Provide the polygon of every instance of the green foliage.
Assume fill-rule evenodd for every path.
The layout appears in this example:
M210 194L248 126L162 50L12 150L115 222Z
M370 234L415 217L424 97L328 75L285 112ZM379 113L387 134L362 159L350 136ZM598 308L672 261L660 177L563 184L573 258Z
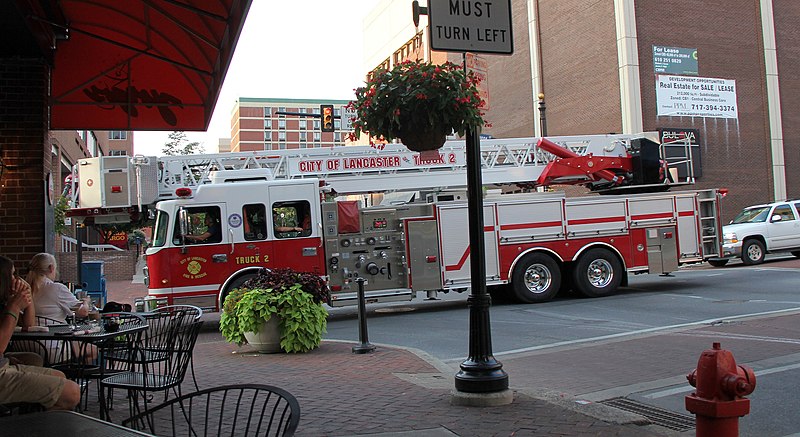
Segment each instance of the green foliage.
M245 343L244 332L257 332L260 326L274 315L280 316L281 348L286 352L306 352L319 346L327 325L327 311L320 300L319 284L325 285L318 276L308 273L294 272L288 268L268 271L245 283L242 288L233 290L226 298L223 307L223 312L220 319L220 330L227 341L241 345ZM306 292L306 286L312 289L313 294ZM289 283L290 280L303 281Z
M480 80L471 72L465 73L462 67L448 62L440 65L419 61L405 61L394 66L391 70L381 69L373 72L364 87L355 89L356 99L347 106L356 110L356 116L352 123L354 130L353 140L362 132L369 132L370 136L390 141L399 137L404 125L439 127L446 127L463 136L467 127L478 129L484 125L482 108L486 103L480 98L477 86ZM419 116L428 117L423 121Z
M186 133L182 131L173 131L168 135L169 141L165 143L162 152L165 155L171 156L180 155L187 155L199 153L204 153L204 147L201 146L199 142L186 142L188 141Z
M220 319L220 330L224 338L229 342L241 345L245 343L243 332L239 330L239 321L236 309L236 305L249 290L245 288L238 288L232 290L227 296L223 304L223 310Z
M54 229L56 234L62 234L66 230L65 219L65 214L69 209L69 199L65 196L59 196L55 204L54 209Z

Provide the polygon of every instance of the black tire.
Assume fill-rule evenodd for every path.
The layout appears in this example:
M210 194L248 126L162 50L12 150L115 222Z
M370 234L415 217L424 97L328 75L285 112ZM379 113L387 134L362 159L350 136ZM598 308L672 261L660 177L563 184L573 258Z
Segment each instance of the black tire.
M549 301L556 296L560 288L561 280L561 273L558 264L549 256L542 253L532 253L524 256L518 262L514 269L511 280L511 293L516 300L523 303L537 303Z
M748 239L743 242L741 258L745 265L756 265L761 264L764 260L766 252L765 249L764 244L755 239Z
M711 266L716 267L721 267L725 266L728 262L730 260L726 259L716 259L712 260L708 260L708 262Z
M796 257L799 258L800 258L800 251L792 251L791 254Z
M616 292L623 278L623 270L622 263L613 253L606 249L598 248L589 250L580 256L574 267L573 274L574 287L578 292L587 297L601 297L610 295Z

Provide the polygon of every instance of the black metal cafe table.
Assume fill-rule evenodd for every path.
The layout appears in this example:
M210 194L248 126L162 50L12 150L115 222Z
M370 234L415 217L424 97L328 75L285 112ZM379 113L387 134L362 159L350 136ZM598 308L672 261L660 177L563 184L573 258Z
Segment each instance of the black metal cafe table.
M103 377L105 368L102 347L99 358L100 362L99 366L85 365L80 357L84 355L85 347L90 344L101 346L112 340L123 338L123 346L132 350L138 343L142 333L149 327L143 316L133 313L125 313L129 315L127 322L120 324L116 330L107 330L105 325L101 322L97 327L85 322L79 323L75 326L65 325L49 325L46 332L36 331L16 331L12 336L11 341L59 341L66 347L75 342L80 346L77 354L70 354L67 362L57 363L53 367L63 371L71 378L78 380L96 371L99 378ZM101 414L105 416L104 405L101 401Z
M50 411L38 413L17 415L0 418L0 437L13 436L36 437L70 436L85 437L122 437L153 436L142 432L127 428L89 416L72 411Z

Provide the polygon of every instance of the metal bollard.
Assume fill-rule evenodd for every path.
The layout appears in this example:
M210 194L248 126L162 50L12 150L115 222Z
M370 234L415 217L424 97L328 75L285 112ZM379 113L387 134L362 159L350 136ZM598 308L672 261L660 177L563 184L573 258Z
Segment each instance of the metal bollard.
M363 277L357 277L356 281L358 285L358 304L359 338L360 344L352 348L352 353L362 354L374 352L376 346L369 344L368 337L366 315L366 305L365 300L364 285L366 281Z

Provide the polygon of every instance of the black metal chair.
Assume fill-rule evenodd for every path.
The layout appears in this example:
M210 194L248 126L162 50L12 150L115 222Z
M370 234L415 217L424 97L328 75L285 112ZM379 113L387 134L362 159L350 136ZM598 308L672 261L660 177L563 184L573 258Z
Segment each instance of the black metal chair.
M106 355L108 360L125 363L151 363L165 360L170 356L168 352L172 347L171 342L175 340L174 330L179 329L184 326L200 320L203 313L201 308L189 305L175 305L158 308L152 312L140 313L145 319L148 324L148 328L144 333L138 351L142 355L134 357L132 349L124 348L108 351ZM193 361L190 362L195 389L199 390L193 366Z
M155 392L164 392L166 396L170 390L174 391L178 397L181 393L180 386L185 377L200 328L203 322L198 321L166 330L169 337L165 342L167 348L163 351L165 355L164 359L154 360L140 345L134 348L130 360L124 363L131 365L130 370L117 372L100 380L100 389L123 389L128 391L130 417L139 412L139 398L141 393L144 405L144 410L147 411L148 394ZM104 404L105 400L101 398L101 410L107 411Z
M162 436L293 436L298 426L300 418L300 406L296 398L284 389L268 385L244 384L215 387L183 395L151 408L143 413L131 417L121 422L124 426Z

